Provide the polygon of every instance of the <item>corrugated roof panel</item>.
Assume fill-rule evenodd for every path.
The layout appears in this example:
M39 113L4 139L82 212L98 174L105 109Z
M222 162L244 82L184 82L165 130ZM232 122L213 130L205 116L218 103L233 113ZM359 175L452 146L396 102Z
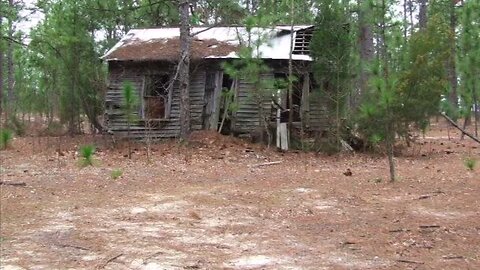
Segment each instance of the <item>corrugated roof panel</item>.
M279 26L270 28L254 28L248 33L245 27L195 27L191 29L191 33L197 33L192 40L192 58L208 58L212 59L219 58L225 59L232 58L238 58L237 54L241 46L247 46L248 43L253 44L258 42L261 44L258 50L260 57L266 59L289 59L290 47L290 35L284 33L291 31L291 26ZM179 56L179 39L180 33L179 28L157 28L155 29L135 29L130 31L110 50L102 57L108 61L115 60L171 60ZM312 61L311 57L307 55L300 55L293 54L293 60ZM297 31L314 27L309 25L304 25L300 26L294 26L294 31Z

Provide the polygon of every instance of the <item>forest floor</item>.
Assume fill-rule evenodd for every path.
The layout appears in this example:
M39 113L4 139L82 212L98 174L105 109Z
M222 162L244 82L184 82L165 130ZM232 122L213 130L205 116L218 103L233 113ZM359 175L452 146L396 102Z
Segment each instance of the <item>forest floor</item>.
M155 145L149 162L143 145L136 145L132 160L125 157L125 146L112 147L106 139L87 137L63 138L32 137L16 138L9 150L1 152L1 200L0 269L233 269L480 269L480 146L467 138L461 141L457 132L449 131L453 139L448 140L446 123L439 123L413 146L396 157L398 182L389 183L386 159L383 155L365 154L327 156L308 153L281 153L233 138L207 133L197 134L187 146L170 141ZM79 168L76 150L79 144L95 141L98 146L95 167ZM473 171L467 170L463 160L468 157L478 158L479 163ZM111 174L116 168L124 173L116 180ZM257 164L276 161L282 163L263 166ZM343 175L349 169L353 176ZM10 185L21 182L24 186Z

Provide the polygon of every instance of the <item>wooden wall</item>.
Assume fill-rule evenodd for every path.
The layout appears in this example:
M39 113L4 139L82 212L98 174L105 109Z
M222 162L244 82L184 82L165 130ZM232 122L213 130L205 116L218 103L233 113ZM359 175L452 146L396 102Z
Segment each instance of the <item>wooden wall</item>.
M144 75L165 72L171 72L173 75L173 65L166 63L153 63L149 64L137 62L123 63L113 62L109 62L109 85L106 97L106 125L110 131L119 136L126 136L128 132L127 122L125 117L121 108L122 102L122 87L124 82L130 81L138 92L139 98L141 102L141 93L143 86ZM157 138L170 138L179 136L180 128L179 116L180 112L180 100L178 84L174 83L172 96L170 118L154 123L149 130L143 121L139 121L133 125L130 130L131 137L136 138L142 138L149 136L154 139ZM197 69L191 76L190 86L191 120L192 130L200 130L202 127L202 116L204 99L205 81L205 71L201 69Z
M251 132L257 130L260 126L260 114L257 102L254 98L252 94L253 88L254 86L250 83L244 80L239 79L236 91L236 101L238 104L238 108L234 115L233 128L234 132L243 133ZM263 108L266 115L270 115L271 111L271 97L267 94L273 92L273 88L269 90L263 90ZM262 74L262 77L266 80L274 80L274 73Z
M128 132L127 122L122 110L122 87L124 82L130 81L138 92L140 102L145 75L165 72L174 73L174 66L169 63L127 62L120 62L110 61L109 66L109 86L106 96L106 125L108 130L119 136L126 136ZM258 131L260 124L260 113L256 102L252 95L253 84L241 79L237 81L235 98L238 106L233 118L231 129L236 133L248 133ZM179 116L180 112L180 101L178 84L176 82L173 87L170 115L168 119L156 122L149 130L142 120L132 125L130 133L131 137L140 139L149 136L153 139L178 137L180 130ZM203 111L205 103L205 93L206 67L213 67L207 65L196 67L191 75L190 87L191 125L192 130L199 130L203 128ZM306 112L308 116L308 125L312 130L319 131L326 129L328 121L327 114L321 101L311 95L308 100L309 104ZM263 91L264 95L263 106L266 114L271 115L271 98L268 93L275 92L271 89ZM265 80L273 80L274 72L262 75Z
M329 120L328 118L328 114L326 110L326 107L318 97L318 95L311 95L309 101L310 105L309 106L309 128L313 131L323 131L327 129Z

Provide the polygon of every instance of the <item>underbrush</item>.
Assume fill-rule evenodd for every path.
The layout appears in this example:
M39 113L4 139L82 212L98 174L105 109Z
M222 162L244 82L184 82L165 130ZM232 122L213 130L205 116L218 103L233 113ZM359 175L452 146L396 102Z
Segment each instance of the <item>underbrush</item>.
M468 157L464 159L464 164L467 169L471 171L473 171L474 170L476 166L477 160L472 157Z
M96 148L95 150L95 146L91 145L84 145L79 148L79 153L81 158L80 161L80 166L82 167L93 166L94 164L94 158L93 158Z
M7 129L0 129L0 150L4 150L8 147L10 143L13 138L13 133L11 130Z

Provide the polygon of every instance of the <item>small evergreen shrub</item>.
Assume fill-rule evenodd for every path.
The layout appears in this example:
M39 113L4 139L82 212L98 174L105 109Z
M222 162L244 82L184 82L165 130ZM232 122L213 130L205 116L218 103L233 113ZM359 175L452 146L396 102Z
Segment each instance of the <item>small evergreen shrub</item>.
M41 132L45 135L52 136L59 136L63 134L64 134L64 129L63 125L59 122L55 121L53 121L48 124L48 126Z
M115 180L119 178L123 175L123 172L119 169L115 169L111 171L111 177L114 181Z
M0 150L3 150L7 148L13 138L13 132L7 129L0 129Z
M80 165L83 167L89 166L93 166L94 160L93 158L95 151L96 150L94 145L84 145L79 148L79 152L81 160L80 161Z
M12 116L9 120L8 126L14 131L16 135L20 136L24 136L26 133L26 127L24 123L18 118L16 116Z
M464 164L467 168L468 170L473 171L475 169L476 163L477 161L473 158L469 157L464 160Z

